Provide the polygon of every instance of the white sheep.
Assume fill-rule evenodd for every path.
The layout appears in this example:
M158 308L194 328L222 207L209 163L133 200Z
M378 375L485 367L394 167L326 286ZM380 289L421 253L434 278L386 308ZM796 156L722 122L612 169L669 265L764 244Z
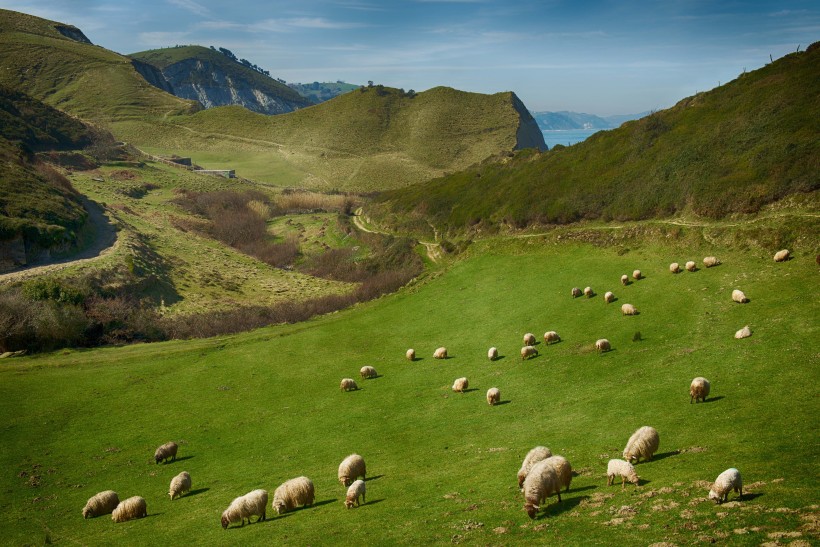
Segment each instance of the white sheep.
M694 272L697 270L695 261L687 261L685 264L685 269L690 272Z
M435 350L434 354L434 358L437 359L447 359L448 354L447 353L447 349L444 347L440 347Z
M113 522L118 523L140 518L143 518L147 516L147 507L145 499L139 496L133 496L119 503L112 513L112 518Z
M743 291L736 289L732 290L732 301L739 303L747 303L749 300Z
M368 379L375 378L378 376L377 372L375 368L371 366L363 366L360 370L360 374L362 379Z
M777 262L781 262L786 261L789 259L790 253L788 249L784 249L779 251L774 255L774 261Z
M348 391L359 390L358 386L355 381L351 378L343 378L340 383L340 391Z
M582 293L580 289L576 287L573 287L571 291L571 294L573 298L575 298L580 297Z
M169 458L171 458L171 461L175 461L178 450L178 444L172 441L162 445L156 449L154 457L157 464L161 462L165 462Z
M690 404L693 402L705 401L709 394L710 390L710 383L706 378L700 377L695 377L690 384Z
M192 483L190 474L186 471L183 471L172 479L169 488L169 495L172 501L176 496L180 497L191 490Z
M623 453L623 458L630 462L642 460L650 460L659 447L659 435L655 428L648 426L643 426L636 431L629 439Z
M467 377L462 377L455 380L452 389L454 392L463 393L468 387L469 383Z
M639 478L632 464L622 459L610 459L607 468L607 486L611 486L614 482L615 478L619 476L622 478L622 489L625 489L625 482L628 481L633 484L638 485L639 483Z
M346 498L344 503L346 508L352 508L355 503L355 507L360 505L359 498L361 497L362 502L366 502L366 486L364 480L357 480L351 484L346 493Z
M521 348L521 357L523 361L533 356L538 355L538 351L533 345L528 345Z
M728 500L729 493L733 490L738 494L738 500L742 495L742 479L739 471L735 468L729 468L718 476L709 493L709 499L714 501L719 504Z
M722 263L715 257L713 256L708 256L703 259L703 262L707 269L718 265Z
M680 267L679 263L675 262L674 262L670 264L669 268L671 273L676 274L680 272Z
M536 342L536 338L534 334L530 333L526 333L523 337L523 342L525 346L534 346Z
M635 280L639 280L643 278L642 272L639 270L637 269L633 271L632 276Z
M621 277L620 282L621 280L621 284L625 286L629 284L628 276L625 274L624 273Z
M82 515L86 519L112 513L120 502L117 492L110 490L100 492L89 498L85 506L82 511Z
M534 465L539 462L552 456L550 449L544 446L536 446L527 453L517 474L518 487L522 488L524 481Z
M313 504L315 497L315 491L313 482L307 477L301 476L287 481L281 485L275 490L272 503L272 507L279 514L292 510L300 505L309 506Z
M611 350L611 346L610 342L606 339L600 339L596 341L595 346L596 350L600 353L607 352Z
M610 291L607 291L604 296L604 300L606 304L613 302L615 299L614 293Z
M486 397L487 401L490 406L494 406L500 402L500 390L495 387L491 387L487 392Z
M230 524L234 522L240 521L243 527L245 523L246 518L250 525L252 516L257 516L257 522L266 520L266 510L268 499L268 492L263 489L256 489L242 496L235 498L221 516L221 524L223 529L227 529Z
M594 296L594 292L590 286L588 286L583 289L583 293L586 297L590 298Z
M412 361L416 360L415 359L415 350L411 348L406 351L406 359Z
M637 315L637 311L634 305L627 303L626 303L621 306L622 315L626 316L627 315Z
M561 487L558 476L554 468L546 460L542 460L534 465L524 481L523 486L523 492L525 499L524 509L530 518L535 518L536 514L540 509L540 505L546 501L547 497L553 494L557 494L558 501L561 501L560 491Z
M572 478L572 468L567 459L559 455L555 455L548 458L544 461L551 465L556 472L559 484L559 489L563 488L568 492Z
M752 333L748 325L746 325L741 329L736 332L734 336L735 339L741 339L749 337L753 334Z
M544 335L544 341L547 345L555 342L559 342L560 341L560 337L556 331L547 331Z
M490 361L494 361L494 360L498 359L498 351L496 347L492 347L490 348L489 348L487 356Z
M346 457L339 465L338 470L337 477L341 484L346 487L359 477L366 478L366 466L365 461L362 456L354 453Z

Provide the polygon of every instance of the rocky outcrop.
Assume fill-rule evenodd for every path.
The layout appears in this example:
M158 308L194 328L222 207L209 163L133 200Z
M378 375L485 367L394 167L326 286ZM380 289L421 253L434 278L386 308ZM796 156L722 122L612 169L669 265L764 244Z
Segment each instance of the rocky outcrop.
M173 87L165 78L161 70L154 66L136 59L130 59L135 70L150 84L171 94L175 94Z
M87 44L93 44L84 34L79 28L69 25L58 24L53 27L59 32L59 33L68 38L75 41Z
M546 151L547 147L542 133L535 120L521 100L513 93L511 95L513 107L517 112L519 116L519 125L516 134L517 141L515 149L532 148L536 148L541 151Z

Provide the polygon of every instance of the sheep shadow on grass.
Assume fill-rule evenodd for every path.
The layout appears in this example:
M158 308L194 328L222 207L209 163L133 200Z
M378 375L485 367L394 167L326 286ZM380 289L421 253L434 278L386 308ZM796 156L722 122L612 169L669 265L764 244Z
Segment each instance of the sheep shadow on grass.
M177 457L174 461L170 462L165 462L168 464L172 463L177 462L188 460L194 458L194 456L192 455L185 455L187 456Z
M741 496L736 497L729 501L750 501L762 496L764 496L764 493L758 492L746 492Z
M667 452L664 453L656 454L652 456L651 460L639 462L642 463L649 463L662 460L671 457L676 456L680 454L680 450L675 450Z
M210 490L210 488L200 488L199 489L191 490L184 496L181 497L189 497L197 495L206 492Z
M379 475L376 475L368 477L365 478L364 481L367 482L380 479L381 478L385 476L382 474Z
M469 389L465 389L460 393L470 393L472 392L479 391L478 388L467 388Z
M334 499L329 499L317 502L315 502L310 506L305 506L299 509L306 509L312 507L318 507L336 502L339 500L336 498L332 498Z
M563 513L571 510L578 506L583 501L591 497L587 495L570 498L564 497L561 502L557 502L557 498L551 497L547 499L554 502L548 504L546 508L539 513L534 520L539 520L550 517L559 515Z
M701 404L711 403L716 402L720 400L725 398L725 396L718 396L709 398L703 400Z
M361 506L366 506L373 505L386 501L386 498L380 498L382 499L378 499L366 502L361 504Z
M499 406L509 404L513 401L510 400L505 400L497 402L495 405L491 405L494 406Z

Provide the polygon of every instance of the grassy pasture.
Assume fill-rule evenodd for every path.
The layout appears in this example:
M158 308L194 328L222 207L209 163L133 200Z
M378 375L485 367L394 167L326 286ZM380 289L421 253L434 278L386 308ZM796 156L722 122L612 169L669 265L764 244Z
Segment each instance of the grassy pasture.
M4 543L146 544L164 542L210 544L292 543L297 544L475 543L488 544L650 544L661 540L681 544L713 539L754 546L764 541L818 540L817 321L820 303L807 287L817 286L815 258L798 253L792 261L776 265L767 251L731 251L709 247L683 249L646 243L625 252L535 237L474 244L467 258L396 294L301 324L268 328L232 337L62 353L17 359L0 367L0 422L2 426L0 528ZM526 450L539 443L568 458L579 473L561 504L551 497L544 515L530 522L514 478ZM317 505L242 528L220 529L219 516L233 498L258 487L273 491L283 480L303 474L314 479ZM637 488L605 487L606 461L619 455L630 433L645 424L660 431L661 447L654 461L636 466L643 483ZM141 494L148 502L149 518L115 526L108 516L85 521L79 513L88 497L109 487L124 497ZM355 510L343 509L344 490L335 479L338 463L352 451L365 456L369 473L367 504ZM719 507L705 500L709 482L732 465L739 468L746 484L744 500ZM523 333L557 330L563 339L523 364L518 355ZM724 262L720 267L672 275L667 268L671 261L699 260L714 253ZM381 377L360 383L360 392L340 393L337 383L366 364L375 366ZM193 493L171 503L166 495L170 478L184 469L193 475ZM688 382L700 374L712 380L712 394L705 404L689 405ZM171 438L181 444L178 462L155 466L152 450ZM499 386L504 404L489 408L483 396L490 386ZM622 288L619 276L640 267L647 278ZM612 340L614 351L600 356L590 348L600 336ZM592 285L598 297L571 299L570 287ZM454 378L468 376L471 391L460 395L449 391ZM731 303L731 289L743 289L752 301L744 305ZM431 354L440 344L449 347L451 359L437 362ZM747 340L733 340L733 333L747 323L755 333ZM630 301L642 313L622 318L619 306ZM490 364L485 351L497 345L503 358ZM412 363L403 359L406 348L414 346L420 359ZM606 306L601 295L612 289L619 301Z

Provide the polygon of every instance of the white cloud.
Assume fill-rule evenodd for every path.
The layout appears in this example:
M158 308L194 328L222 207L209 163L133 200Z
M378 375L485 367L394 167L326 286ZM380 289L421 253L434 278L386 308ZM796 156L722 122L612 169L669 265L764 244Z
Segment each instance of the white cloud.
M204 17L210 17L211 13L209 9L206 7L193 0L168 0L169 3L178 7L182 8L195 14Z

